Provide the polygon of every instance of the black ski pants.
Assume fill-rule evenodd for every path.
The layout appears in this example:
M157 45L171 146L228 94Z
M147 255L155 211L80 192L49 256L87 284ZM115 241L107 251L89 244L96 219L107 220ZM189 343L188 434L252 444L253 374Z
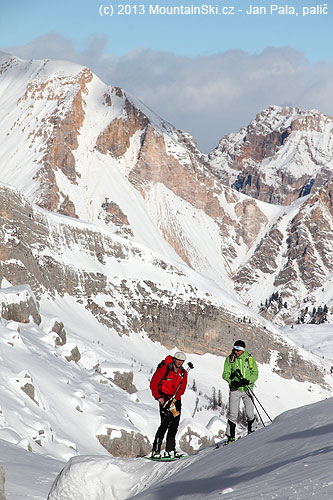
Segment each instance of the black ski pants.
M176 446L175 439L179 424L180 420L180 414L176 417L173 416L169 409L165 409L161 403L159 406L161 423L156 433L153 446L153 451L160 451L163 440L166 432L167 432L166 443L166 451L169 452L174 451ZM179 413L181 412L181 401L177 400L175 403L176 408Z

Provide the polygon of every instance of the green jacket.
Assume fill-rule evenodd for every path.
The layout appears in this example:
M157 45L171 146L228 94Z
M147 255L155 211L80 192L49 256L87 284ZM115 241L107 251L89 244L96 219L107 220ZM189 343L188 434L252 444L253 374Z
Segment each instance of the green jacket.
M240 380L244 378L248 380L249 382L248 386L252 389L254 384L258 377L258 368L255 360L251 354L250 355L246 349L238 358L233 352L226 359L224 364L224 368L222 378L227 381L231 390L235 390L246 391L246 385L239 385Z

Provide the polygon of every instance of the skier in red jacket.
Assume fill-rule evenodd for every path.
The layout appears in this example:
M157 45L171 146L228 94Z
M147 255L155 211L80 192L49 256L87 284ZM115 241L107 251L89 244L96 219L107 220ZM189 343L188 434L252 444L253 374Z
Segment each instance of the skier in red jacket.
M161 362L151 379L150 388L153 396L159 403L161 423L156 433L153 445L152 457L157 458L161 457L161 447L165 433L167 432L165 456L172 457L177 457L175 446L175 438L179 425L181 409L181 397L185 392L187 381L187 371L182 366L186 358L184 352L176 352L174 356L167 356L162 364ZM179 414L175 417L169 408L169 406L174 396L175 400L175 411Z

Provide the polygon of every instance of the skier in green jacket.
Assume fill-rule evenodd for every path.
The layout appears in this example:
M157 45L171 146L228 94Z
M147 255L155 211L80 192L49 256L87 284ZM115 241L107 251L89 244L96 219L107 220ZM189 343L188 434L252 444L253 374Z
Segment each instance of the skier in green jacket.
M228 421L226 433L229 443L235 440L235 432L240 402L242 399L245 409L248 428L248 433L253 432L253 424L255 420L254 411L254 406L252 398L248 394L247 388L252 389L254 384L258 377L258 368L255 360L251 354L249 354L245 347L245 342L241 340L237 340L234 344L231 354L225 360L222 378L228 382L230 390L229 397L229 407L227 417Z

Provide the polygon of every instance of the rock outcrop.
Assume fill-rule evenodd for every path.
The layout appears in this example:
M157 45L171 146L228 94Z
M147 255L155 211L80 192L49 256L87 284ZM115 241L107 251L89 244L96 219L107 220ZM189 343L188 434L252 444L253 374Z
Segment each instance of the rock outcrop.
M65 328L63 322L61 322L55 321L51 331L55 333L54 339L55 337L55 345L57 346L61 346L65 345L67 340L67 336Z
M5 491L5 472L3 467L1 465L0 468L0 500L6 500Z
M41 318L39 312L39 307L34 295L29 286L21 285L14 287L0 289L0 316L9 321L14 321L22 323L27 323L32 321L39 325L41 321Z
M189 275L185 267L161 259L150 251L112 234L70 219L60 221L49 214L32 206L18 193L13 189L2 187L0 191L0 208L6 202L6 211L0 211L0 227L6 227L6 233L0 231L1 259L1 278L10 279L13 284L28 283L37 298L43 295L52 298L57 294L61 297L67 294L82 304L103 324L121 334L145 331L151 339L171 348L176 345L188 352L203 354L209 352L225 356L237 337L242 337L251 344L252 352L260 363L269 363L272 352L280 352L274 369L283 377L315 381L323 384L323 375L317 371L316 366L304 360L297 350L293 348L267 324L261 321L247 309L238 304L236 315L218 300L218 288L215 296L200 288L194 275ZM81 355L77 347L65 358L69 361L78 362ZM130 275L130 269L141 269L141 279ZM151 273L150 269L154 271L155 281L151 282ZM101 252L104 258L103 265L98 257ZM71 247L70 261L65 260ZM116 262L116 275L111 264ZM80 267L80 261L85 262L84 267ZM62 331L61 324L56 329Z
M137 389L133 383L133 372L121 372L117 371L114 373L114 377L113 381L116 385L130 394L137 392Z
M271 106L257 115L255 119L247 127L243 127L237 134L229 134L223 137L218 146L209 156L213 171L225 184L254 198L270 203L288 205L298 198L315 192L323 186L332 175L332 167L333 157L331 145L333 133L333 117L327 116L315 110L305 111L298 108Z
M97 435L97 438L101 445L112 455L118 457L131 457L144 456L148 455L151 450L151 444L146 436L139 433L132 432L128 432L124 430L113 429L109 428L106 435ZM112 436L113 433L115 437Z

